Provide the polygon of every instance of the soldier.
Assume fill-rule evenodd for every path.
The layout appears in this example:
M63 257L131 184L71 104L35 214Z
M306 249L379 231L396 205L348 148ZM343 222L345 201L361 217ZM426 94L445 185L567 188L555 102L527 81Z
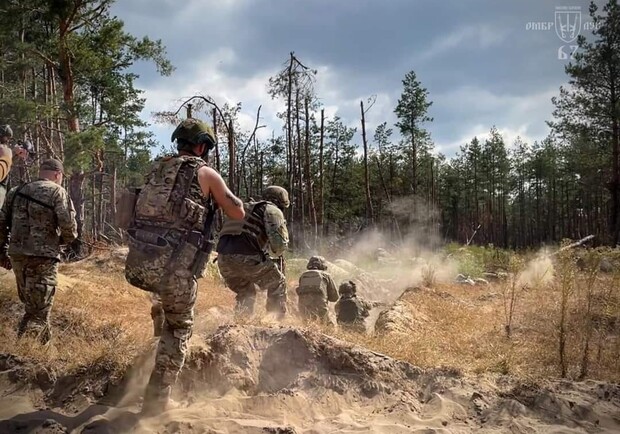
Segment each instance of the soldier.
M335 306L338 324L343 328L362 333L366 332L365 322L365 318L369 316L369 312L373 305L356 296L356 284L352 281L342 282L339 288L340 298Z
M0 128L0 207L3 205L7 190L8 179L12 164L12 159L13 155L9 146L9 142L13 135L12 128L8 125L1 125Z
M30 331L37 335L41 343L46 344L51 340L51 334L49 320L57 283L57 275L60 249L60 245L68 243L74 244L77 239L77 227L73 205L65 189L61 186L64 170L61 161L50 159L42 162L39 169L39 179L10 190L0 213L0 245L5 246L1 261L3 267L14 270L16 278L19 298L25 304L25 313L18 327L18 338ZM9 263L7 259L6 246L8 242Z
M334 302L338 301L338 292L335 284L329 273L326 272L327 268L326 262L324 258L320 256L314 256L309 259L307 266L307 270L299 277L299 285L297 289L298 299L298 308L301 316L306 320L317 319L330 324L328 313L328 302Z
M168 407L171 390L184 363L187 348L192 332L198 278L202 277L210 253L211 229L216 202L230 218L241 219L244 215L242 202L229 190L221 176L205 163L209 151L215 147L216 139L210 127L201 121L190 118L180 123L172 134L171 140L176 143L178 154L157 159L136 198L133 221L127 231L129 248L124 275L130 284L152 293L156 303L152 309L155 331L161 326L161 332L153 369L144 396L142 412L146 414L157 414Z
M245 219L241 221L226 220L223 225L217 247L218 257L217 261L220 273L228 287L236 293L236 312L240 315L251 315L254 310L257 288L267 289L267 312L274 313L281 319L285 316L287 293L285 277L276 264L267 253L268 247L275 256L281 256L286 249L289 241L288 232L283 210L289 206L288 192L284 188L277 186L269 186L263 191L263 201L245 203Z

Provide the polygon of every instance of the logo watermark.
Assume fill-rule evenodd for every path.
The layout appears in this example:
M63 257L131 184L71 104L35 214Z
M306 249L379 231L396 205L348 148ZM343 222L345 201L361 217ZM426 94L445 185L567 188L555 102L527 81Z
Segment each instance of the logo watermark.
M560 60L574 60L574 56L578 48L577 39L582 31L593 31L597 26L593 21L585 21L582 13L581 6L558 6L555 8L554 21L549 21L527 22L525 28L529 31L548 31L555 30L556 35L563 44L558 47L557 58Z

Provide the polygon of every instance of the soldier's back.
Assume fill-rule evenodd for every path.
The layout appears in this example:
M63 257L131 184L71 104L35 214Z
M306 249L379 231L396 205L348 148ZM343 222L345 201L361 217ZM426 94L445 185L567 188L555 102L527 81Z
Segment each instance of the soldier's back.
M49 257L57 257L59 253L60 241L56 210L59 202L63 208L69 209L68 196L63 187L49 180L38 180L12 189L7 199L12 202L11 235L9 250L9 255L19 255Z

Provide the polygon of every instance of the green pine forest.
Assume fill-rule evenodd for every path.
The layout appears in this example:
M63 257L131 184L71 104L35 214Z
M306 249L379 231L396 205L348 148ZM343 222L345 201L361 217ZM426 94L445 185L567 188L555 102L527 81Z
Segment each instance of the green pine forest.
M277 114L281 124L263 141L255 133L262 127L260 107L256 113L256 128L247 132L240 127L237 116L246 109L241 101L233 107L210 98L208 89L196 97L178 101L178 111L156 113L152 121L173 124L188 115L204 119L214 126L220 143L209 162L223 174L232 190L244 199L258 197L267 184L283 185L292 195L287 217L295 249L311 250L365 233L368 229L379 229L397 243L413 233L425 243L451 241L520 249L595 235L597 243L615 246L620 236L620 6L613 0L598 8L592 3L589 12L597 30L578 38L579 50L565 67L566 81L553 99L555 109L549 116L550 134L540 142L506 142L495 126L489 125L489 138L473 138L449 158L436 151L428 127L434 122L429 113L434 98L413 71L403 71L402 92L393 110L397 123L383 123L369 132L365 117L374 107L373 89L364 89L369 98L360 101L358 126L352 127L337 116L328 118L322 106L327 103L315 90L322 76L297 53L284 53L280 71L265 83L272 98L280 101L285 110ZM10 180L12 186L36 177L36 162L49 156L63 159L67 173L66 185L78 213L80 236L89 241L118 240L119 232L114 223L116 197L123 187L140 185L152 159L171 149L170 144L157 144L140 115L145 101L131 66L137 61L146 62L164 76L175 73L162 41L127 34L121 18L111 15L112 0L3 0L0 5L0 122L11 124L17 140L28 140L35 146L32 158L15 166Z

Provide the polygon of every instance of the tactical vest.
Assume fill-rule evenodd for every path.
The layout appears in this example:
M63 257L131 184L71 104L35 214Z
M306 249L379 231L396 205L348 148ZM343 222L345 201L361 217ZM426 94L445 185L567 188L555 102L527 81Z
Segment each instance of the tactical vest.
M253 238L257 241L259 247L264 250L268 242L268 237L264 227L264 220L265 208L268 202L266 201L244 203L245 218L241 220L226 219L220 231L220 237L227 235L239 235L246 234Z
M337 318L337 322L348 323L352 323L364 320L363 319L360 303L355 297L343 297L338 301L339 307Z
M321 295L326 296L325 280L323 278L321 271L317 270L307 270L300 276L299 281L299 286L298 293L300 296L307 295Z
M202 230L201 225L205 216L205 203L201 189L197 181L197 171L206 164L201 158L190 156L178 156L174 157L164 157L153 168L148 176L147 181L139 193L135 205L135 225L140 226L154 226L172 229L189 230Z
M172 273L187 277L193 276L197 278L203 276L212 244L210 231L214 210L212 201L204 197L197 178L197 171L206 164L201 158L189 156L164 157L156 163L147 178L147 182L139 192L135 205L134 222L127 231L129 250L125 265L125 276L128 282L134 286L149 291L158 292L168 276Z

